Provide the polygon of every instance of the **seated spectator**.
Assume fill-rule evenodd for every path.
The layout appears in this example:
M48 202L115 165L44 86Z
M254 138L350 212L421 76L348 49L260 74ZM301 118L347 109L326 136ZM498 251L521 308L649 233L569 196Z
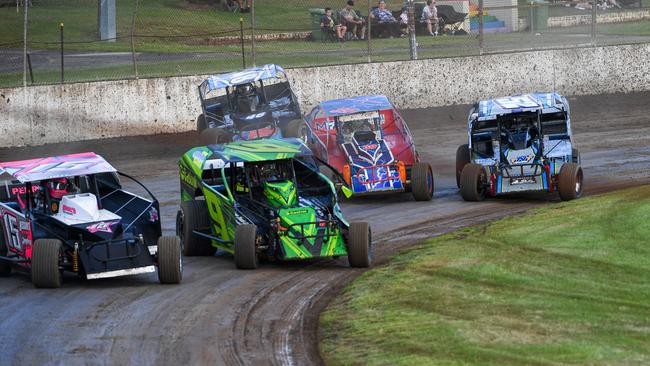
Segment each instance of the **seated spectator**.
M343 41L345 33L347 29L344 25L336 24L332 16L332 11L329 7L325 9L325 13L321 19L320 24L321 30L325 32L331 32L337 35L338 40Z
M437 9L435 5L435 0L427 0L427 5L423 9L422 16L420 22L426 24L427 30L431 36L438 36L438 31L439 21L437 13Z
M378 7L374 9L370 15L370 17L376 19L380 26L388 28L389 34L391 38L397 36L397 37L401 35L399 23L388 9L386 9L386 5L384 0L379 0Z
M244 5L244 0L237 0L239 7L241 13L249 13L252 5L252 0L248 0L247 2L247 6L245 8Z
M365 32L365 20L357 15L353 8L354 4L354 0L348 0L345 7L339 12L340 19L339 20L341 24L346 27L346 29L352 32L354 39L363 39Z

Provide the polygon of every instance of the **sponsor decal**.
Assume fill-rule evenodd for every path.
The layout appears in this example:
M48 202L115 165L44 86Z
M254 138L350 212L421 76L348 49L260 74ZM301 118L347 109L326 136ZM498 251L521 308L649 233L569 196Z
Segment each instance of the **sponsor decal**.
M534 155L529 155L525 156L521 156L510 159L511 164L524 163L531 161L534 157Z
M73 215L77 214L76 213L76 209L73 207L68 206L64 205L62 205L62 210L64 214Z
M22 195L26 194L27 190L26 187L22 186L24 187L15 187L11 189L11 195L15 196L18 195ZM38 191L39 187L37 186L32 186L32 193L36 193Z
M115 222L100 222L91 225L85 228L91 233L95 233L100 232L111 233L113 232L111 227L115 224L117 223Z
M364 151L373 150L377 149L378 148L378 144L374 143L372 144L370 144L362 146L361 147Z
M149 211L149 221L152 222L157 222L159 218L158 210L154 207L152 207Z
M304 214L308 213L308 210L304 209L299 209L301 210L294 210L287 212L287 215L293 215Z

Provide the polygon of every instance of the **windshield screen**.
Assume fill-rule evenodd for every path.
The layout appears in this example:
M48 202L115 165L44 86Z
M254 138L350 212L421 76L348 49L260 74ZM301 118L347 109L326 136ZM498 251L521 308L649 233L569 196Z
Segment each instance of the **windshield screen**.
M248 165L248 172L250 179L251 186L259 186L266 182L272 182L293 180L294 176L293 165L291 159L281 160L262 162Z

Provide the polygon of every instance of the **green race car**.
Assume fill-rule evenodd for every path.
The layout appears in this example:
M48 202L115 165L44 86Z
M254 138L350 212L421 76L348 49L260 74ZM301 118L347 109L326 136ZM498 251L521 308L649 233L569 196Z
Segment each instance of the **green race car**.
M347 256L352 267L368 267L371 262L371 230L366 222L348 223L343 216L337 202L336 186L322 174L310 150L299 139L263 139L197 147L185 153L179 163L182 203L177 215L177 233L181 238L184 255L213 255L217 247L233 254L238 269L256 269L259 259L297 260L315 258Z

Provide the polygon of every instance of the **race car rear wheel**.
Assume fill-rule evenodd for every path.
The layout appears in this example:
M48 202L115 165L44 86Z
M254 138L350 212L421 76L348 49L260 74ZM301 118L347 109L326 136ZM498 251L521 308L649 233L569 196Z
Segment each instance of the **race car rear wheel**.
M208 145L217 144L221 144L229 142L228 140L228 136L223 129L219 128L207 128L200 132L200 136L199 140L200 140L202 144Z
M57 288L61 286L62 280L62 272L60 265L63 250L61 241L57 239L39 239L34 242L32 250L31 267L31 273L32 281L35 287L44 288Z
M238 269L254 269L258 266L257 243L257 227L253 224L243 224L237 226L235 234L235 239L234 254L235 264Z
M559 174L558 190L560 198L564 201L572 200L581 196L583 188L583 173L581 168L578 164L572 163L563 164Z
M350 222L348 245L348 260L351 267L365 268L371 266L372 256L372 252L371 231L368 222Z
M306 125L304 121L300 119L296 120L293 120L288 123L285 128L283 132L283 137L292 137L301 139L305 144L307 141L307 129Z
M0 276L5 277L3 276L8 276L11 272L12 268L10 262L0 260ZM8 247L4 238L4 233L0 231L0 256L7 256L9 252Z
M175 236L164 236L159 238L157 242L158 250L157 254L158 264L158 275L160 283L167 284L177 284L181 282L182 278L183 269L181 251L181 242L179 237Z
M411 169L411 187L412 193L416 201L428 201L432 199L434 188L434 180L431 165L424 162L416 162Z
M207 126L204 114L201 114L197 117L196 122L197 127L197 131L200 135L207 127Z
M214 254L215 250L209 239L192 234L195 231L209 231L211 224L207 203L203 200L189 200L181 203L181 210L177 212L176 231L177 235L180 239L184 256L209 256Z
M463 168L460 179L460 191L462 198L466 201L481 201L485 198L486 192L486 186L487 178L485 170L482 165L469 163Z
M456 154L456 179L457 187L460 188L460 180L462 171L465 166L470 163L470 153L468 144L463 144L458 147Z

